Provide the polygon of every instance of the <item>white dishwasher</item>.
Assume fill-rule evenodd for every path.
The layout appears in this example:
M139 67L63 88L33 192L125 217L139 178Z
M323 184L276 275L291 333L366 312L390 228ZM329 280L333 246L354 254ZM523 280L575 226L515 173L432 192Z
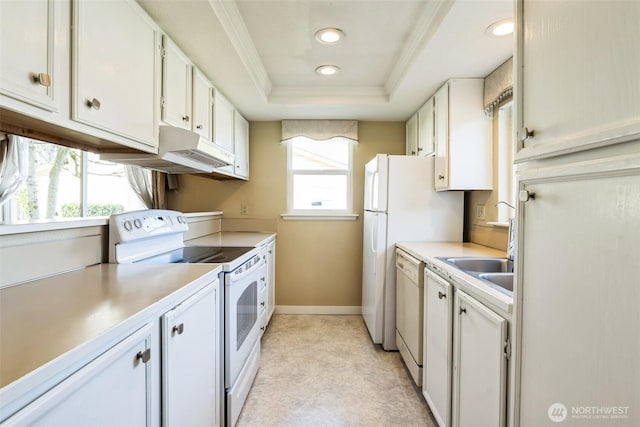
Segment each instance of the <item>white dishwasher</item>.
M423 346L423 320L424 269L424 263L400 249L396 249L396 267L397 271L396 288L396 340L399 351L416 385L420 386L422 382Z

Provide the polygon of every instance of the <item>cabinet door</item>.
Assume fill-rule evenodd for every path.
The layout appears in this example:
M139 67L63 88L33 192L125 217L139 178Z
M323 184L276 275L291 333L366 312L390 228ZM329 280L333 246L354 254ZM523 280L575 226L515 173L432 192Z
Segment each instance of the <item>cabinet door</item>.
M74 73L73 120L153 146L157 146L158 127L156 117L157 93L156 76L159 47L157 31L153 23L134 1L85 1L75 0L73 4L74 18L74 50L73 61Z
M162 318L162 331L163 353L162 374L163 426L187 425L192 426L213 426L219 423L219 397L217 393L220 377L217 360L219 356L216 304L218 280L200 291L166 314Z
M3 423L8 426L151 426L151 366L158 357L150 353L149 347L154 324L147 324L55 387Z
M418 155L418 113L416 112L406 123L406 155Z
M199 69L193 66L193 91L192 95L193 101L193 130L206 138L212 140L212 136L211 132L212 126L212 87L209 81Z
M163 55L162 108L162 120L170 125L187 129L191 129L191 73L191 62L169 38L165 36L163 38Z
M267 324L274 312L275 306L275 287L276 283L275 278L276 244L274 240L268 244L267 251L267 267L268 271L267 276L268 291L267 300Z
M427 156L431 155L435 152L434 137L434 99L430 98L420 109L418 113L418 132L417 153L418 155Z
M450 426L451 420L451 384L452 362L453 311L453 285L431 272L425 269L424 338L423 385L422 390L431 411L439 426Z
M515 308L518 322L520 383L516 388L520 397L519 425L525 427L549 424L548 411L553 403L562 403L569 412L568 422L636 427L640 418L638 387L640 383L640 341L638 337L640 290L638 279L640 275L640 157L624 159L609 171L602 172L606 165L585 163L582 168L557 167L558 176L530 171L522 178L521 189L535 194L535 198L519 205L517 257L523 267L516 286ZM590 419L571 420L571 407L584 407L585 402L629 408L626 416L619 419Z
M230 152L234 153L234 107L218 90L214 89L214 142Z
M0 6L0 51L2 55L0 62L0 93L49 111L58 111L59 107L58 94L54 93L54 63L56 56L54 33L54 0L37 0L35 1L1 1Z
M640 136L640 71L640 49L637 44L640 39L640 1L582 1L578 2L518 0L516 6L522 30L518 35L519 46L515 69L520 73L516 79L515 91L518 108L518 129L526 128L534 134L526 139L526 132L519 131L519 160L557 155L621 141L636 139Z
M449 92L449 88L447 83L443 87L438 90L434 96L434 103L435 119L434 124L435 146L435 189L446 189L449 185Z
M248 179L249 175L249 125L247 121L239 112L235 111L234 122L234 137L235 159L235 174L236 176Z
M506 411L506 359L504 351L506 342L507 322L473 298L458 290L456 294L454 306L454 348L453 371L453 426L490 426L501 427L505 425Z

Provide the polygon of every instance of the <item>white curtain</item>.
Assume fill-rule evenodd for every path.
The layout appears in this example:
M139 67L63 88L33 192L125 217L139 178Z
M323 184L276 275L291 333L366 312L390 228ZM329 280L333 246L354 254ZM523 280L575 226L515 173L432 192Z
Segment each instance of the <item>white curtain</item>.
M141 167L132 165L126 165L127 176L131 187L135 193L149 210L154 207L153 196L153 190L150 171Z
M26 179L28 171L28 143L27 139L13 135L7 135L5 139L0 140L0 206L7 201Z
M295 137L306 137L318 141L327 140L336 137L344 137L358 142L358 122L354 120L282 120L282 137L281 141L285 141Z

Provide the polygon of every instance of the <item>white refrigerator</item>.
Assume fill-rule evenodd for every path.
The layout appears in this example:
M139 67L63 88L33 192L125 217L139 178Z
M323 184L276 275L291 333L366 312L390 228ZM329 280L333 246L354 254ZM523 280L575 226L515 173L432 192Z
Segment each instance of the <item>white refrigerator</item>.
M434 187L434 157L426 157L378 154L365 165L363 252L362 314L373 342L381 345L386 350L397 350L395 335L396 280L395 257L395 243L399 241L463 241L464 192L449 191L435 192Z

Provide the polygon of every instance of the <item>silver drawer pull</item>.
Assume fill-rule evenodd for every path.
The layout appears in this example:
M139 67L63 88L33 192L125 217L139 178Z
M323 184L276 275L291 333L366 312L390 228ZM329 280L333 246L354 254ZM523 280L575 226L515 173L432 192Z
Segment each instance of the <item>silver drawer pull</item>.
M439 299L443 299L446 298L446 294L443 293L439 291L438 293L438 297Z
M459 310L459 314L462 315L464 313L466 313L466 308L462 307L460 307Z
M146 349L146 350L138 352L136 356L136 359L141 361L146 364L150 359L151 357L151 351L150 349Z
M96 98L94 98L90 100L87 100L87 106L91 108L96 110L100 110L101 106L101 102Z
M32 73L32 78L33 82L41 85L46 87L50 87L51 83L51 79L48 73L35 73L33 75Z
M172 329L173 334L176 334L181 335L184 331L184 324L182 323L178 325L175 325Z

